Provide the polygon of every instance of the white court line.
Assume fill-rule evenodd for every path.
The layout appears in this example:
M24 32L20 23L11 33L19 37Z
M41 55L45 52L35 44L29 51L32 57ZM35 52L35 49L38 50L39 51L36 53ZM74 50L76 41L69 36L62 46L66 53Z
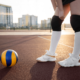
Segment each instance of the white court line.
M39 37L46 40L50 41L52 40L39 36L37 37ZM73 48L73 47L66 45L62 43L58 43L60 44L68 47Z

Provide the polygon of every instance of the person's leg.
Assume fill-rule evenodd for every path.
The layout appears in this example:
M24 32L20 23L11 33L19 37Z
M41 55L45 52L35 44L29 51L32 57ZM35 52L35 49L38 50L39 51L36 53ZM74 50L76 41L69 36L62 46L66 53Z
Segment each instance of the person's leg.
M76 0L74 1L70 4L71 14L70 22L72 27L75 32L75 36L74 45L73 51L70 57L67 59L59 62L60 65L64 67L77 66L79 66L80 65L79 62L80 46L80 6L79 2L80 4L80 0Z
M53 29L51 38L50 49L49 48L50 53L49 54L53 56L55 56L55 51L60 38L61 34L61 27L62 21L59 17L58 12L58 7L57 7L54 15L51 22L52 29ZM66 17L70 10L70 5L68 4L64 6L64 19Z
M52 31L52 36L51 36L51 44L50 44L50 48L49 51L47 51L47 53L46 53L48 56L50 56L50 57L54 57L54 59L51 60L55 61L56 59L55 59L55 51L61 35L61 25L63 20L60 19L59 17L59 14L58 13L60 13L58 12L58 6L56 9L54 16L52 17L52 20L51 20L51 26L52 26L52 29L53 31ZM65 18L69 12L70 10L70 5L68 4L64 6L64 15L65 15ZM43 56L40 57L39 58L37 58L37 61L44 62L47 61L47 58L46 57L44 57L46 60L43 59ZM49 60L49 59L48 60Z
M72 53L74 56L75 57L79 56L80 52L80 0L75 0L74 2L70 4L71 10L71 23L72 27L75 32L75 39L74 44L74 48Z

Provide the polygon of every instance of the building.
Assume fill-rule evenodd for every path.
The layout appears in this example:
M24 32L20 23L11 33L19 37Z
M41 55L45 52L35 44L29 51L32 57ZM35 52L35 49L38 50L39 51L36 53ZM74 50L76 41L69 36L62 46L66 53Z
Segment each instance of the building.
M22 18L18 18L18 26L20 29L23 25L22 22Z
M18 25L18 23L13 23L13 27L18 28L19 28Z
M29 28L30 26L30 15L22 15L22 24L24 28Z
M47 20L41 20L41 28L44 29L47 27Z
M72 24L65 24L65 28L72 28L71 25Z
M50 29L51 25L51 18L46 19L48 20L41 20L41 28L44 29Z
M38 28L41 28L41 24L38 24Z
M37 16L31 15L30 18L30 27L35 28L39 27L38 26L38 20Z
M27 29L33 28L37 28L38 26L38 20L37 16L31 15L27 15L29 14L25 15L22 15L22 20L19 20L20 27L21 25L25 28L29 28ZM21 24L20 25L20 23L21 23Z
M47 21L47 28L50 28L51 26L51 18L48 18Z
M0 27L12 27L13 25L13 12L11 6L0 4Z

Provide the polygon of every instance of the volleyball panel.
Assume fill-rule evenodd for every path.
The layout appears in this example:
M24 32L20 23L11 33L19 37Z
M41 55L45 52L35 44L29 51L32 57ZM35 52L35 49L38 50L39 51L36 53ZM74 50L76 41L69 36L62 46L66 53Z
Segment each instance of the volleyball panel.
M1 54L1 63L5 66L7 66L6 61L6 54L7 50L5 51Z
M11 67L15 65L16 63L16 56L14 52L12 52L11 59L12 61L10 66L8 67Z
M12 62L11 55L12 55L12 51L11 50L7 50L6 55L6 62L7 66L10 66Z

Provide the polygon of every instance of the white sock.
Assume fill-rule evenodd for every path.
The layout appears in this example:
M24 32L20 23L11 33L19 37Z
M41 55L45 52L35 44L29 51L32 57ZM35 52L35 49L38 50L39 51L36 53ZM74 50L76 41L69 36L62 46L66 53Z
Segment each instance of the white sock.
M74 48L73 49L72 56L76 58L78 58L80 53L80 32L76 32L75 35Z
M51 52L48 54L54 56L55 55L55 51L58 43L61 35L61 31L52 31L51 42L49 51Z

